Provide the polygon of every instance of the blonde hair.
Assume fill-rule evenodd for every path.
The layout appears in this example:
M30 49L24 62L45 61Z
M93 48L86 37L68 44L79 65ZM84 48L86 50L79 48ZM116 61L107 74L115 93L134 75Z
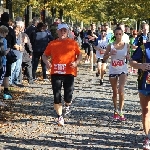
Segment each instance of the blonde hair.
M9 31L7 27L3 25L1 26L0 27L0 33L4 34L2 33L8 33Z

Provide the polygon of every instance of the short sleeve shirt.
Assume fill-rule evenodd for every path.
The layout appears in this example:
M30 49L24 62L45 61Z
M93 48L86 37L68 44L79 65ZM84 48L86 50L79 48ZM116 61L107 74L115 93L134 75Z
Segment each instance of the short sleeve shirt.
M52 65L51 70L51 74L62 74L67 75L65 74L70 74L74 76L78 75L77 74L77 68L75 68L71 67L71 63L75 61L76 61L77 58L75 57L81 53L80 50L79 46L78 46L77 42L72 39L68 38L69 39L59 40L57 39L49 43L44 53L47 56L51 56L51 63Z
M131 58L132 58L132 60L139 62L137 63L142 63L146 62L144 63L150 63L150 43L145 43L144 46L145 50L144 50L145 52L143 52L142 48L140 47L139 46L133 54ZM150 83L149 81L149 85L147 81L148 75L150 75L150 70L148 71L144 71L142 75L142 82L140 83L143 83L139 86L138 87L139 90L150 90ZM140 74L142 70L140 69L138 71ZM143 55L144 55L144 59L145 61L143 62ZM145 53L145 55L143 54Z

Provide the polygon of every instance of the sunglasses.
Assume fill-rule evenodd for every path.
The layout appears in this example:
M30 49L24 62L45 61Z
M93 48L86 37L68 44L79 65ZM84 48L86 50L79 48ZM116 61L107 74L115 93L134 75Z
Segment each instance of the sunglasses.
M114 35L123 35L121 33L117 33Z

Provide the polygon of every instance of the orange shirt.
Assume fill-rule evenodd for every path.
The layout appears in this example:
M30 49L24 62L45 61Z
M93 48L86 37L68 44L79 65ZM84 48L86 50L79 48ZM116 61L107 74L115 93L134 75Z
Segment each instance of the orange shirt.
M76 61L77 57L76 56L80 54L80 49L76 41L72 40L74 39L66 38L68 39L61 40L57 39L53 41L50 42L47 47L44 53L47 56L51 56L51 63L52 65L51 70L51 74L71 74L75 76L77 75L77 67L74 68L70 66L71 63L75 61Z

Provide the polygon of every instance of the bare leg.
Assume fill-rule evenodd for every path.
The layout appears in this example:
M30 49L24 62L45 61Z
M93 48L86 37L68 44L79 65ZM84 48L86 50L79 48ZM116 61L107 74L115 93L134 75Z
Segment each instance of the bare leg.
M150 134L150 96L146 96L140 93L139 94L141 107L142 109L142 118L143 128L146 135Z
M113 92L113 97L112 97L114 105L115 110L117 110L117 78L115 77L113 78L109 78L109 82L110 81Z
M102 63L101 68L101 79L105 78L104 77L104 73L106 69L106 63Z
M4 88L8 88L9 86L9 77L4 77L4 82L3 80L4 86Z
M54 108L57 114L57 115L61 116L62 114L62 103L58 103L60 104L54 104Z
M124 104L124 86L127 79L127 75L125 74L121 74L119 77L119 88L118 86L119 90L118 88L119 98L119 110L122 111Z

